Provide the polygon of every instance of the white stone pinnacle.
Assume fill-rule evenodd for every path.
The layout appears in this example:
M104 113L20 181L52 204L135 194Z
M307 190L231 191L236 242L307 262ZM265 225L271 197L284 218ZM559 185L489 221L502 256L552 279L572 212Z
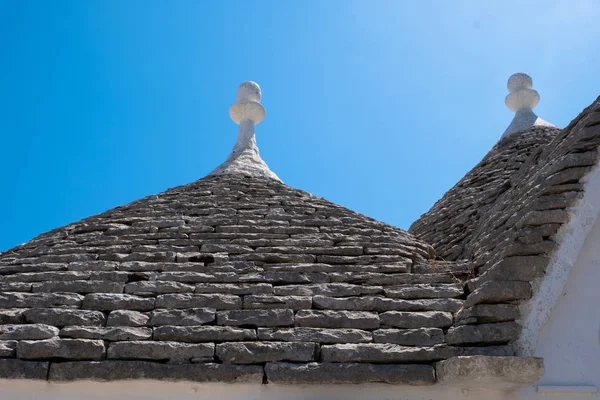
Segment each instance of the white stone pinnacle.
M210 175L237 174L271 178L280 181L276 174L272 172L260 156L255 137L254 127L264 119L265 115L265 108L260 104L261 96L261 89L257 83L249 81L241 84L238 88L236 95L236 102L230 107L229 112L231 119L239 125L238 136L237 140L231 153L225 162L215 169Z
M555 126L543 120L536 115L533 110L538 104L540 97L537 91L532 89L532 80L530 76L524 73L515 73L508 79L507 86L509 93L505 99L505 104L511 111L515 112L515 116L509 126L502 135L502 138L514 133L523 131L535 126L540 126L555 127Z

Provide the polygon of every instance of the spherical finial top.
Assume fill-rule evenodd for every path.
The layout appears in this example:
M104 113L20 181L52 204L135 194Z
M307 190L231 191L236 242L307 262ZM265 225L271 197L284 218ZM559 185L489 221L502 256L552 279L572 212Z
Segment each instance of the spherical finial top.
M265 108L260 104L261 96L261 90L258 84L252 81L248 81L243 83L238 87L236 95L236 101L230 108L229 113L232 120L238 124L240 124L242 120L248 120L255 124L261 123L265 116Z
M509 78L507 83L507 87L510 93L514 92L520 89L532 89L532 78L528 75L524 73L515 73Z
M507 87L510 93L505 97L505 104L511 111L516 112L520 109L534 109L540 100L538 92L532 89L532 80L530 76L524 73L515 73L508 79Z
M261 98L261 91L260 86L256 83L252 81L246 81L239 86L237 90L236 99L237 102L241 102L250 101L260 102Z

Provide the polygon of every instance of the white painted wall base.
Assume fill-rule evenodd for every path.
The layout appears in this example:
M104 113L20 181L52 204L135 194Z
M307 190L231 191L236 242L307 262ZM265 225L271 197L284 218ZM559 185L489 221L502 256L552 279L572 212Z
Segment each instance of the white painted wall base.
M568 278L548 319L540 331L534 356L544 358L545 374L535 385L522 390L521 399L577 400L583 398L598 398L597 393L584 393L566 390L560 391L555 387L600 387L600 218L593 222L594 216L581 210L577 218L591 218L593 226L584 241L582 237L583 247L568 274ZM600 190L586 192L586 197L591 196L596 199L600 199ZM555 386L554 392L549 394L547 390L538 391L538 387L548 387Z
M557 395L564 396L568 395L573 396L591 396L595 397L598 392L598 388L594 386L561 386L541 385L537 385L537 393L544 395Z
M508 400L516 398L516 394L482 389L466 389L443 385L425 386L397 386L381 384L362 385L292 386L273 385L221 384L200 384L146 381L96 382L50 383L43 381L5 380L0 382L0 399L5 400L138 400L212 400L217 399L226 400L466 400Z

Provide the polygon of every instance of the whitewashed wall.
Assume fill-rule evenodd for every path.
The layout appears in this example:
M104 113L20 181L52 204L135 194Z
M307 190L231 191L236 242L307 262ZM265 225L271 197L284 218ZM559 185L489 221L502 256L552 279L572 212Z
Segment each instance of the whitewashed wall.
M481 400L504 400L517 398L506 393L495 391L466 389L439 385L422 387L379 385L294 386L226 384L199 384L146 381L114 382L110 383L88 382L65 383L61 384L30 381L6 381L0 381L0 400L110 400L212 400L216 399L227 400Z
M600 387L600 219L597 219L584 243L583 248L569 274L567 282L549 318L540 331L534 356L545 358L545 376L535 385L522 390L520 394L521 399L534 400L548 399L557 400L573 400L589 398L600 398L593 390ZM600 192L594 195L600 197Z

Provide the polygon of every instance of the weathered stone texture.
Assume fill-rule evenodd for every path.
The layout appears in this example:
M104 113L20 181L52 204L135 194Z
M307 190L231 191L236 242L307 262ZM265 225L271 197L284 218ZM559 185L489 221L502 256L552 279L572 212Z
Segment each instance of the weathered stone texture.
M479 304L472 307L463 309L456 316L455 321L455 325L475 324L511 321L516 320L519 316L519 310L517 305L511 304Z
M254 364L266 362L281 361L304 362L315 361L318 348L317 344L313 343L277 342L242 342L238 343L227 343L217 344L216 349L216 357L224 362L239 364Z
M518 139L502 140L484 161L412 228L426 241L400 230L370 219L273 180L232 175L210 177L154 195L42 235L0 255L0 336L0 355L37 361L0 360L0 376L36 375L44 367L44 379L51 359L49 379L59 381L75 380L161 379L203 382L231 382L316 383L355 383L432 384L436 378L431 363L457 356L512 355L510 343L519 333L516 303L531 297L531 281L542 276L561 224L568 220L567 207L582 197L580 179L598 159L590 144L562 138L587 155L560 154L550 163L543 148L558 131L544 128L525 133ZM13 361L14 372L8 372L6 361ZM7 326L28 326L8 332ZM49 328L35 330L42 323Z
M162 326L154 329L153 338L160 341L201 342L228 341L233 341L256 340L257 337L255 329L249 329L225 326Z
M18 342L15 340L3 340L1 341L0 342L0 358L11 358L15 357L16 353L16 347Z
M0 359L0 379L26 379L45 380L48 374L49 364L48 362L43 362L25 361L13 359Z
M282 384L345 384L380 383L418 385L429 385L435 383L435 373L434 368L428 365L384 365L361 363L311 363L303 364L281 363L266 363L265 373L269 383Z
M57 328L49 325L41 324L27 324L23 325L0 325L0 340L35 340L48 339L57 336L59 331Z
M436 363L436 371L438 379L441 383L466 384L476 381L485 382L490 387L498 387L504 389L518 388L533 384L544 375L543 359L539 358L503 357L495 357L475 356L473 357L455 357Z
M505 258L492 266L481 276L482 283L489 280L502 280L525 281L531 281L536 278L543 276L546 267L549 261L548 257L544 256L515 256Z
M102 312L94 311L82 310L63 308L52 308L46 309L40 308L38 309L29 309L24 311L23 316L28 323L37 324L46 324L61 327L69 325L92 326L104 326L106 322L106 318Z
M387 297L403 299L453 298L457 298L464 295L464 291L462 285L457 283L458 284L421 284L397 286L391 289L386 289L385 294Z
M295 325L303 327L328 328L344 328L369 329L378 329L380 323L378 314L371 312L345 311L315 310L299 310L295 316Z
M276 326L292 326L294 323L294 312L291 310L280 309L276 310L245 310L223 311L217 313L217 324L219 325L267 327Z
M194 308L213 308L218 310L237 309L241 309L241 298L238 296L223 294L171 294L167 295L161 295L156 298L156 308L164 308L168 309L173 308L177 309Z
M146 311L152 310L154 308L155 298L147 298L126 294L110 294L89 294L84 297L82 308L96 310L109 311L123 309L127 310Z
M243 308L248 309L288 309L295 310L308 309L312 308L313 300L312 296L282 296L260 295L250 295L248 296L244 296L243 301Z
M529 299L532 294L531 286L529 282L517 281L487 281L480 286L473 292L468 297L465 303L465 307L470 307L476 304L485 303L500 303L517 300L522 300Z
M105 347L102 340L74 339L49 339L47 340L24 340L19 342L17 348L17 357L21 359L33 359L37 360L52 359L79 360L99 360L105 357Z
M4 325L5 324L21 324L26 322L25 320L24 313L27 309L0 309L0 324Z
M228 284L206 283L200 283L195 285L195 293L228 293L236 295L247 295L270 294L273 292L273 288L271 284L264 283L246 284Z
M189 344L177 342L129 341L131 342L123 342L111 343L108 348L107 359L140 360L145 360L166 361L172 363L207 362L214 361L214 343Z
M194 364L190 365L182 364L166 364L144 361L103 361L99 362L76 362L52 363L49 374L49 381L69 381L85 379L99 381L129 380L138 379L201 382L246 383L262 383L263 377L263 367L251 365L217 364Z
M425 363L445 359L453 355L453 349L445 346L421 347L413 347L390 344L377 343L369 344L347 344L325 345L321 346L321 361L326 362L353 362L353 360L361 360L361 362L386 363Z
M149 319L148 315L140 312L128 310L116 310L110 312L106 321L106 326L145 326Z
M360 343L372 341L372 336L370 332L358 329L337 329L315 328L258 328L258 340L271 341L309 342L324 343Z
M303 285L280 286L274 287L274 295L291 296L308 296L319 295L335 297L341 297L356 296L372 294L378 294L383 292L382 287L374 287L359 285L355 285L343 283L331 283L327 284Z
M60 330L60 336L68 338L95 339L99 339L109 341L147 340L152 338L152 329L141 327L108 327L104 328L100 327L74 326L69 326Z
M431 327L446 328L452 325L453 318L451 313L434 311L428 312L407 312L390 311L380 314L380 321L382 325L400 328L414 329L424 327Z
M373 342L378 343L388 343L409 346L420 346L427 347L445 343L444 342L444 334L442 329L436 328L420 328L416 329L381 329L373 332Z
M532 189L528 179L524 179L523 172L528 172L529 177L545 173L540 170L540 159L535 162L528 161L555 138L560 130L556 128L536 127L522 133L501 139L485 157L451 189L425 214L411 225L410 231L432 244L441 258L451 261L476 259L479 255L494 251L506 239L504 234L512 227L505 222L512 216L517 215L521 218L526 212L528 203L524 198L534 196L536 191ZM558 218L541 217L533 213L529 218L531 222L539 225L556 221L564 221L564 217Z
M77 294L55 293L26 293L6 292L4 293L0 293L0 308L43 308L67 306L80 307L84 296Z
M446 342L449 344L458 344L462 345L469 344L496 344L507 343L517 338L520 331L520 326L514 322L502 322L500 323L458 326L450 328L446 335Z
M86 294L85 293L123 293L123 285L117 282L103 281L87 281L83 280L81 281L58 281L52 282L34 283L32 286L32 292L69 292Z
M463 306L463 301L456 299L432 299L414 300L392 299L380 296L372 296L352 297L338 298L323 296L313 296L313 303L316 308L322 309L345 310L354 310L375 311L382 312L395 310L396 311L439 311L456 312Z
M154 310L150 315L150 319L147 324L150 326L175 325L183 326L202 325L210 323L215 320L215 309L211 308L188 308L190 309L172 310Z
M142 293L179 293L194 292L196 286L179 282L161 281L156 281L150 282L145 281L141 282L135 282L126 284L124 289L125 293L137 294Z

